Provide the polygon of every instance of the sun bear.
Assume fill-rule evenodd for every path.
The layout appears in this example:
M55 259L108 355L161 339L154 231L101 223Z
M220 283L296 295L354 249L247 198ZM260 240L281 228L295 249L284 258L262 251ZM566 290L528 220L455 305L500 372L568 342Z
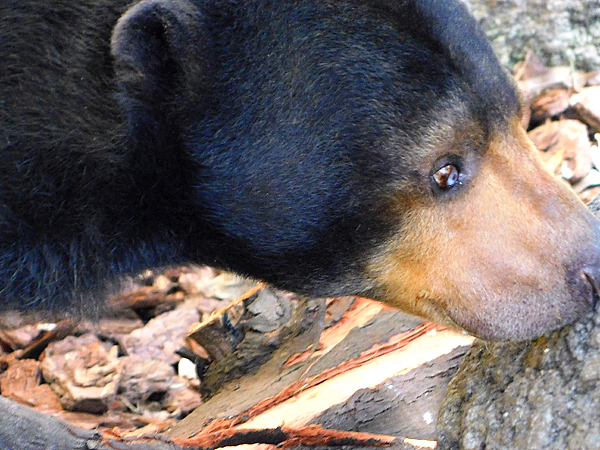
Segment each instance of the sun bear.
M575 320L593 306L600 275L600 226L576 196L544 170L520 125L520 98L467 10L458 1L416 0L92 0L2 0L0 8L0 293L2 308L87 309L123 276L153 267L193 262L225 268L307 295L330 296L357 294L368 296L438 322L457 326L486 339L524 339L538 336Z

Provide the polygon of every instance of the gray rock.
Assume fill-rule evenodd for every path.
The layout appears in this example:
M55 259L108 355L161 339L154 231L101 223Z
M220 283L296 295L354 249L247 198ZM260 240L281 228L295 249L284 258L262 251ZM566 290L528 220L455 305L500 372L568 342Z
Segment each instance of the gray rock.
M548 66L571 65L578 69L591 71L600 69L600 0L463 0L477 19L490 40L503 65L510 68L517 62L523 60L528 51L531 51Z

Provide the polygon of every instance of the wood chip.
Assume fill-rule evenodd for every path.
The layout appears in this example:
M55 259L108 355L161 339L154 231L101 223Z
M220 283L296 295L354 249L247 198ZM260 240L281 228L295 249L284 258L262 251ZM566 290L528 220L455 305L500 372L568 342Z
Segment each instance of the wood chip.
M107 411L117 393L122 365L118 358L118 351L117 346L110 346L98 340L95 335L88 334L77 338L70 336L63 340L52 344L47 348L41 367L44 378L51 386L54 392L59 396L61 404L66 410L88 412L98 414Z
M203 432L190 439L173 439L173 442L183 447L194 446L205 448L215 448L253 444L265 444L276 445L280 448L285 449L301 445L305 445L318 447L323 446L385 447L393 444L396 438L391 436L326 429L317 425L309 425L304 427L298 428L284 426L268 429L246 429L242 430L234 428L217 432Z
M571 94L569 90L565 89L552 89L544 92L533 100L531 103L531 113L530 120L535 123L541 123L553 117L555 117L565 112L570 105Z
M202 347L207 353L212 361L219 361L234 352L241 337L232 335L237 331L228 325L229 317L224 322L224 315L228 317L231 312L237 308L241 308L242 312L236 315L242 315L244 308L243 302L259 293L265 286L261 283L244 292L222 309L213 311L210 315L201 322L192 324L187 332L186 339L187 342L193 342Z
M174 310L164 313L151 320L142 328L134 330L130 334L123 337L120 341L121 346L128 355L133 355L150 360L162 360L169 364L175 364L179 359L175 352L179 348L185 345L185 337L190 326L198 321L200 317L199 313L196 309L186 308L178 308Z
M578 94L571 98L571 105L574 109L581 120L591 127L596 133L600 133L600 86L596 86L592 87L589 87L583 90Z
M561 121L548 122L527 133L529 137L540 152L541 157L551 172L568 180L573 184L579 183L592 169L591 151L591 144L589 140L587 127L579 121L573 120L559 120Z
M0 329L0 341L3 346L7 346L14 350L26 347L32 343L42 332L37 324L27 324L16 329Z
M0 377L0 390L3 396L32 407L43 406L44 410L56 412L62 409L57 396L52 391L49 386L40 384L42 380L40 362L29 359L14 361L4 373Z
M149 398L154 395L159 393L166 394L174 382L175 376L175 372L173 366L164 361L133 356L127 356L120 359L122 366L121 375L119 378L119 391L123 393L122 398L126 400L132 407L140 407L143 403L148 402Z

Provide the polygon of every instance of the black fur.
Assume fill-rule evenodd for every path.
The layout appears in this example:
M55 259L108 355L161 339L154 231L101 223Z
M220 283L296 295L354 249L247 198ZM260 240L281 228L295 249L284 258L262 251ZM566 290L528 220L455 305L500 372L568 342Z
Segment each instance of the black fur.
M502 123L519 108L514 91L466 9L453 1L419 0L147 0L133 7L125 0L1 0L0 9L0 287L2 307L27 307L37 303L60 310L103 292L110 281L145 268L192 261L225 267L299 292L328 295L368 292L372 283L362 275L367 259L397 228L387 213L389 192L410 176L411 167L403 162L434 117L438 104L456 97L488 129Z

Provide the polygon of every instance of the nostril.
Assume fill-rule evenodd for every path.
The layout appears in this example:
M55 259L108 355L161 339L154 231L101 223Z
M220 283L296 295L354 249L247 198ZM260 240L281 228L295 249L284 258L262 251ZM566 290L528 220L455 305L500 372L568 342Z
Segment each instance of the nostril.
M583 271L583 273L586 278L588 282L593 288L593 294L591 300L593 306L596 307L600 299L600 267L586 267Z

